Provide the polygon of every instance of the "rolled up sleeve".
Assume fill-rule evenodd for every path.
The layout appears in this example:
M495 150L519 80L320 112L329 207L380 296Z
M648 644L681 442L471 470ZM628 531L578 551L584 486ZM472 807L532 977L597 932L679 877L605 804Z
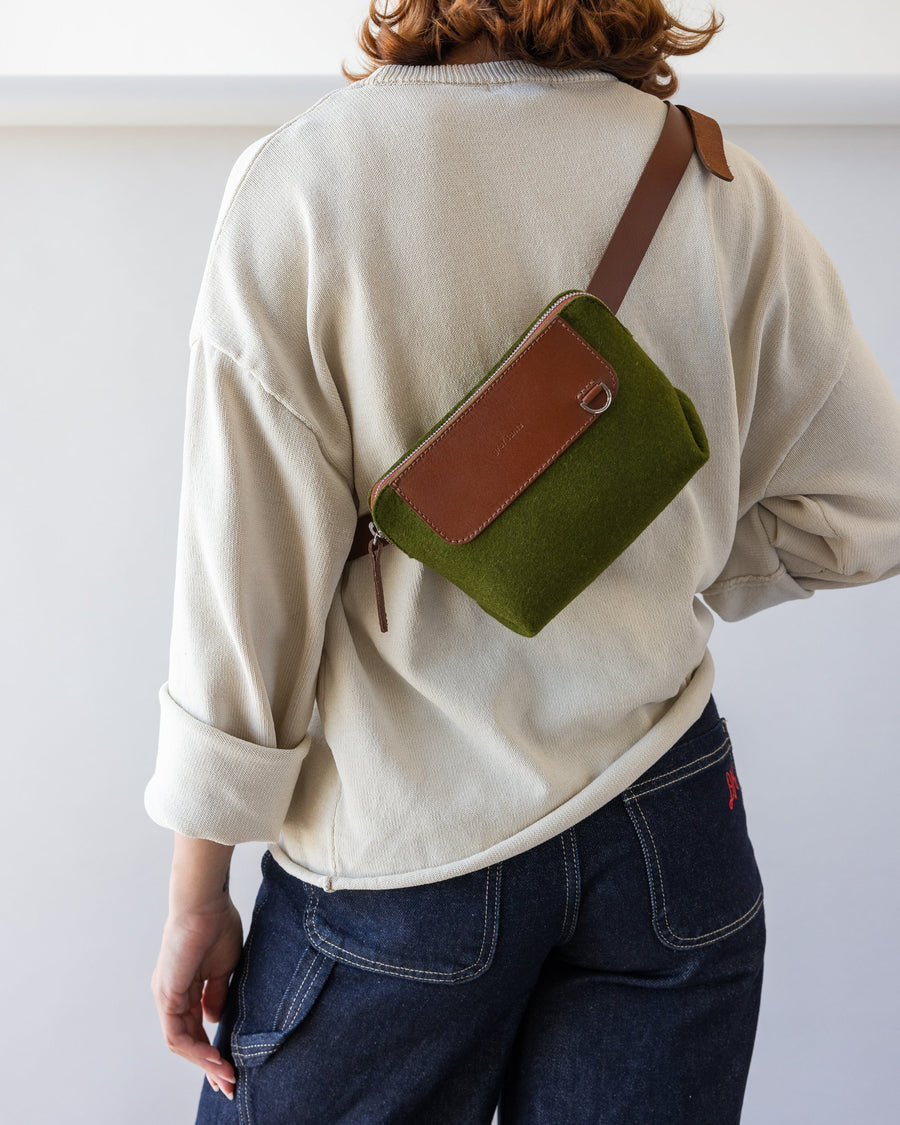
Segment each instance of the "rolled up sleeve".
M143 796L151 819L182 834L232 844L276 840L309 748L308 726L312 716L326 620L353 537L357 515L351 484L333 462L311 422L267 388L265 380L201 336L191 344L175 571L175 591L168 678L159 690L160 720L156 767Z
M863 585L900 574L900 402L882 369L854 326L843 372L801 433L786 451L771 450L776 467L758 497L753 498L738 522L731 555L722 576L704 592L704 599L725 620L736 620L783 601L810 596L815 590Z

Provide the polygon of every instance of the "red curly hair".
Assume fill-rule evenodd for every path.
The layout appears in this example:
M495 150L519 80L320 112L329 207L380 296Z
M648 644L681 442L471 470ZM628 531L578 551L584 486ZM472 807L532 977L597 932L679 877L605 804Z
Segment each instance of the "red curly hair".
M382 64L439 64L449 49L484 38L501 57L523 59L548 68L602 69L638 88L666 99L674 93L679 83L668 61L669 56L693 54L705 48L722 26L722 18L713 10L706 25L695 29L673 18L661 0L394 0L385 0L385 11L378 12L378 0L371 0L368 16L356 40L371 62L361 73L353 73L342 64L342 75L352 82L367 77Z

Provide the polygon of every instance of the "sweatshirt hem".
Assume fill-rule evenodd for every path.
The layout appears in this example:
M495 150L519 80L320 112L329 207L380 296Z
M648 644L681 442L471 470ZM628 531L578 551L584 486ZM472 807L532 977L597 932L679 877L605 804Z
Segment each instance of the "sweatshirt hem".
M398 872L370 875L351 875L316 871L293 859L282 847L280 840L266 842L274 859L289 874L327 891L350 889L371 890L388 890L446 880L511 858L543 843L578 823L621 794L661 757L702 714L710 698L714 677L714 665L708 649L685 687L663 719L584 789L520 831L474 854L443 864Z

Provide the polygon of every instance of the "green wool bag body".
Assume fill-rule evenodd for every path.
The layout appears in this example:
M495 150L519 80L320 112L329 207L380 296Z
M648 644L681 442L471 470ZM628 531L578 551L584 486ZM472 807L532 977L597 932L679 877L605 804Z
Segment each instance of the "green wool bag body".
M568 289L552 299L485 376L375 482L369 493L369 513L362 514L351 559L367 551L371 558L381 630L388 630L380 578L380 552L388 542L453 582L499 622L522 636L532 637L602 573L671 502L710 457L706 433L691 399L670 382L615 314L695 147L706 169L730 180L717 123L683 107L683 114L669 104L663 133L588 289Z

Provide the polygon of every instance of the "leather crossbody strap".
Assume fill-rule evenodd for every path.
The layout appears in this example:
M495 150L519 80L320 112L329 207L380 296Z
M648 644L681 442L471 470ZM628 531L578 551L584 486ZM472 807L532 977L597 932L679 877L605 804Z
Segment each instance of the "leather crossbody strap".
M599 298L615 314L618 310L655 234L695 150L704 167L720 178L730 181L733 177L726 160L721 132L716 121L684 106L676 106L667 102L667 112L662 131L586 291ZM369 528L370 514L366 512L360 516L348 560L367 554L371 535Z
M599 298L613 313L617 312L696 148L704 166L723 179L734 179L726 163L720 131L716 122L687 108L667 103L667 113L659 139L643 171L586 291Z

